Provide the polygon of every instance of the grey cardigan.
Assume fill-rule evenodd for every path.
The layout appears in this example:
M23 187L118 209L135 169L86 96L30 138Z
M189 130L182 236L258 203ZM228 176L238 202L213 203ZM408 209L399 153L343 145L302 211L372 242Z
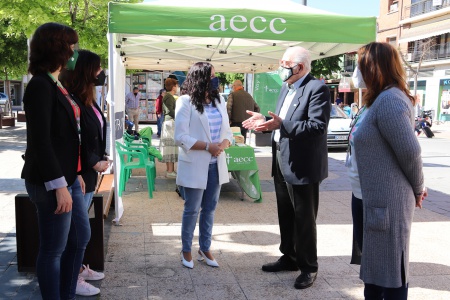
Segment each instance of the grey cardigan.
M363 247L360 277L364 282L385 287L396 288L402 286L402 260L404 268L406 281L408 283L409 248L411 227L415 206L415 193L421 193L424 184L422 168L421 149L414 132L414 118L412 102L397 88L391 88L382 92L372 104L354 137L355 152L361 184L364 215L364 224Z

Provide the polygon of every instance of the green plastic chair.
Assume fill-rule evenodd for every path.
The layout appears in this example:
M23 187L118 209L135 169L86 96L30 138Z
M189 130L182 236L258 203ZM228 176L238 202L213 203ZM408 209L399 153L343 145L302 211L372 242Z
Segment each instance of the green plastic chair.
M161 154L154 146L148 147L147 147L146 143L135 143L131 142L127 143L125 140L124 143L130 152L131 151L138 151L143 152L145 157L155 163L155 157L159 159L163 159ZM154 174L153 175L155 179L156 177L156 170L154 170ZM128 161L132 161L132 157L128 157Z
M131 176L131 170L133 169L144 168L146 171L146 175L148 188L149 198L153 198L153 192L155 188L155 184L156 172L155 163L148 159L147 151L139 151L130 147L128 147L117 140L115 143L117 152L118 152L121 166L119 184L119 196L122 196L123 191L125 191L127 181ZM138 158L138 160L133 160L133 158ZM125 160L125 154L128 157Z

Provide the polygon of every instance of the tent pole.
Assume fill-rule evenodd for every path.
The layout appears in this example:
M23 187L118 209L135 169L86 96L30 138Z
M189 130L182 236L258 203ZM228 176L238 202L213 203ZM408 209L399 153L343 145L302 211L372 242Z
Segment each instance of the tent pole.
M114 171L114 188L115 214L115 218L116 222L112 222L116 225L119 225L120 214L119 211L119 192L118 194L119 186L119 167L117 164L119 161L116 151L115 147L116 133L116 128L115 111L116 107L115 102L116 97L114 88L114 84L116 80L115 75L115 71L116 67L114 63L114 50L115 52L114 43L114 34L109 33L109 54L108 52L109 60L109 82L110 103L109 107L110 115L109 113L110 125L110 144L111 154L113 159Z

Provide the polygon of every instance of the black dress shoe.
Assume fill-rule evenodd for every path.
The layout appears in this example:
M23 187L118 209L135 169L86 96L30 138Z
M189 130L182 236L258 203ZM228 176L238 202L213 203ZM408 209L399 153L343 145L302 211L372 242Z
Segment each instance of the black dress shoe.
M317 276L317 272L311 273L306 272L302 272L297 278L295 282L294 287L297 289L305 289L313 285L314 281L315 281Z
M287 259L280 258L280 259L273 263L269 263L262 266L262 270L266 272L271 272L290 271L297 271L298 269L299 268L295 265L297 264L291 260L290 259L290 263Z

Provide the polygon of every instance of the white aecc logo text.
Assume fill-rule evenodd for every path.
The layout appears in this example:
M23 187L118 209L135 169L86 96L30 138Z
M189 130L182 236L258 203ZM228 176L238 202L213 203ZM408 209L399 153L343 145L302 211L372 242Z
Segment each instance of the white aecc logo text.
M242 32L246 30L249 24L251 30L256 33L262 33L266 31L267 27L267 21L265 17L259 16L254 17L248 21L246 17L241 15L232 16L229 22L230 29L236 32ZM209 18L213 21L209 26L210 30L215 31L228 31L226 17L222 15L213 15ZM285 24L286 20L282 18L274 18L268 22L270 31L276 34L281 34L287 31L285 27L281 28L277 23ZM218 19L218 21L215 20Z

